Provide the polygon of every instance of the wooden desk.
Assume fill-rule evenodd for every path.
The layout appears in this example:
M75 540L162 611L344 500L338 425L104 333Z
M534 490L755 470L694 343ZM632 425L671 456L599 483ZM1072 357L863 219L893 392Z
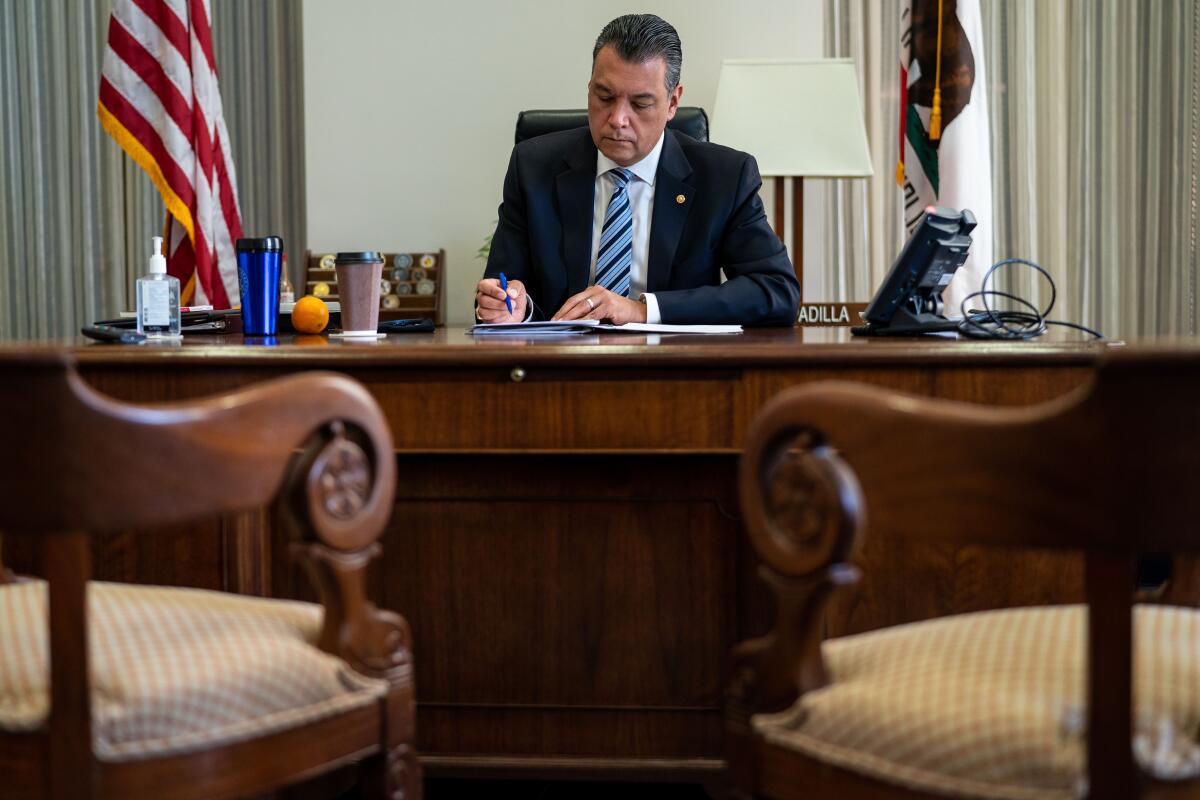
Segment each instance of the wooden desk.
M360 345L330 342L320 337L281 338L279 346L243 345L238 337L193 339L176 348L81 346L75 350L87 381L112 396L144 403L196 396L301 370L334 368L363 382L381 403L394 431L400 479L395 513L373 581L375 599L406 614L414 629L419 703L419 744L431 775L577 775L706 779L721 770L723 666L733 644L765 628L762 598L739 526L734 474L739 447L754 411L784 386L824 379L854 380L975 403L1024 404L1059 396L1084 382L1099 347L1085 344L849 341L842 329L753 331L726 338L591 336L559 341L473 340L459 328ZM1069 556L999 555L972 550L917 550L901 542L872 541L862 556L873 579L835 608L827 623L833 635L951 612L1081 596L1079 566ZM302 594L279 541L252 514L188 539L107 537L95 559L98 576L189 584L287 596Z

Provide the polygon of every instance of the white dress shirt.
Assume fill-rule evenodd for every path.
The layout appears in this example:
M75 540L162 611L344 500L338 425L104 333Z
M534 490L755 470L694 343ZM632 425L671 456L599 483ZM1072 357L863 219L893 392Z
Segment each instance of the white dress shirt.
M640 296L644 296L648 323L659 323L661 319L657 302L653 294L645 294L648 278L648 255L656 173L665 137L664 132L653 149L640 161L626 168L634 174L626 188L632 211L632 256L629 297L636 300ZM605 173L621 167L598 150L594 198L594 206L589 285L594 283L597 258L605 216L614 187L613 179Z

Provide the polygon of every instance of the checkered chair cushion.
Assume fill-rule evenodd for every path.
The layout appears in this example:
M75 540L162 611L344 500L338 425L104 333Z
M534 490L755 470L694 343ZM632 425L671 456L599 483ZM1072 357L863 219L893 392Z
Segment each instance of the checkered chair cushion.
M89 640L94 751L101 760L120 761L200 750L270 734L371 703L386 693L386 682L367 678L315 647L322 620L322 607L306 603L260 599L208 591L92 582L88 588ZM0 731L31 731L43 726L49 714L46 583L32 581L0 586Z
M1086 789L1086 608L1080 605L995 611L955 616L827 641L823 651L833 682L823 689L806 694L789 711L754 718L755 728L771 743L839 767L918 790L957 797L1015 800L1060 800L1080 797ZM1200 777L1200 612L1176 607L1140 606L1135 609L1135 731L1133 746L1138 763L1149 775L1166 780Z

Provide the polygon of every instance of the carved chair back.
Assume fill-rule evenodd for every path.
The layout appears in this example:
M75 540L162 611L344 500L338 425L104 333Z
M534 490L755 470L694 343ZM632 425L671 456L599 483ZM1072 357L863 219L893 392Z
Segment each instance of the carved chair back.
M35 541L49 586L50 713L46 728L28 735L0 734L0 760L31 781L33 796L66 797L118 796L134 785L149 796L231 796L265 791L288 781L287 769L308 775L347 761L343 742L325 741L296 756L294 766L253 762L252 742L226 752L148 765L144 777L132 763L110 771L92 755L85 585L90 573L88 533L124 531L152 534L155 528L245 510L271 507L317 587L325 610L318 646L366 675L387 679L392 688L370 726L384 734L379 744L381 794L419 795L419 771L413 750L413 696L408 625L399 615L376 609L366 598L364 573L392 511L396 467L391 436L382 412L362 385L331 373L308 373L198 401L139 406L117 402L94 391L80 379L68 354L49 348L0 349L0 417L8 422L7 457L0 462L0 533ZM205 777L218 778L218 786L205 787Z
M1200 551L1200 491L1200 349L1112 350L1101 359L1092 383L1055 401L1033 407L999 408L915 397L858 384L814 383L783 392L765 407L752 426L741 465L740 486L746 526L779 609L773 634L744 644L735 653L729 712L733 762L743 782L752 782L750 714L786 708L802 693L825 686L829 680L821 654L821 617L826 600L836 588L859 580L853 557L864 535L954 544L1079 550L1085 556L1089 677L1088 771L1094 796L1134 797L1143 782L1131 755L1132 619L1135 560L1140 555Z

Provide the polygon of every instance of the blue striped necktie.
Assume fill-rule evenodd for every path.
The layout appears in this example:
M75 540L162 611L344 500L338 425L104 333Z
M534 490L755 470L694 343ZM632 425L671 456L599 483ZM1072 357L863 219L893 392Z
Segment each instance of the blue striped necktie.
M609 202L602 229L595 270L595 284L622 296L628 297L630 288L630 271L632 259L632 211L627 192L627 186L634 174L625 168L615 168L607 173L613 180L614 190Z

